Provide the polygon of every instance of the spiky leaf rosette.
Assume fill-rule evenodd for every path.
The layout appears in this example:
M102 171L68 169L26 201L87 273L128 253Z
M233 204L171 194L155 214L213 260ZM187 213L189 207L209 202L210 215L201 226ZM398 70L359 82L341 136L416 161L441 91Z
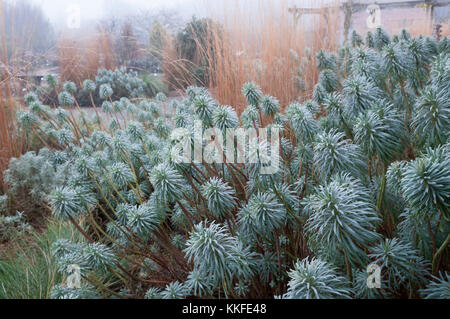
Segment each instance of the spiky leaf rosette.
M407 51L402 48L400 44L389 44L384 47L382 53L382 67L384 72L389 75L396 79L401 80L405 80L408 72L412 71L414 62L411 55L407 54Z
M113 94L113 90L109 84L101 84L99 88L99 96L102 100L106 100L110 98Z
M34 114L30 112L20 111L20 110L16 112L17 123L18 121L19 126L26 130L30 130L33 126L39 122L39 121L38 117Z
M319 83L318 83L314 86L313 93L313 98L318 104L322 104L325 97L326 97L327 93L327 92L323 86Z
M167 100L167 96L162 92L158 92L155 97L156 100L160 102L165 102Z
M280 276L276 253L266 251L263 255L259 255L257 261L256 260L257 265L257 269L259 274L259 276L264 283L269 283L272 279L278 280L284 276Z
M96 85L94 81L88 79L84 81L83 82L83 90L87 92L94 92L96 89Z
M345 135L337 130L332 130L328 133L323 133L318 135L315 143L314 144L314 164L323 178L327 178L336 173L341 172L350 172L355 176L360 176L366 167L365 161L363 160L363 156L358 146L345 139Z
M213 122L214 126L220 129L224 132L229 128L236 128L239 124L239 120L237 115L234 109L230 106L224 106L216 108L213 114Z
M358 75L367 77L375 80L381 71L380 62L380 58L379 54L375 51L371 49L366 49L359 48L352 50L351 57L351 64L350 68L353 75Z
M288 273L290 280L288 283L288 292L281 297L285 299L333 299L350 298L351 290L347 281L346 278L338 274L336 269L331 265L319 259L313 258L310 262L307 258L296 262L293 269Z
M90 243L83 247L82 251L84 264L90 269L101 271L105 271L109 268L114 266L117 261L117 258L113 250L105 245L98 243Z
M319 78L319 82L322 86L328 93L333 92L337 90L339 86L339 81L337 75L334 71L329 69L325 69L320 73Z
M202 273L198 270L194 269L188 275L188 277L185 283L186 286L193 295L201 297L210 296L212 293L213 288L210 280Z
M353 290L356 299L383 299L392 298L392 294L385 290L380 288L369 288L368 283L369 278L370 274L365 268L362 270L353 270Z
M181 283L177 281L169 284L166 287L161 293L161 298L164 299L182 299L186 298L189 293L189 292L184 283Z
M116 162L106 168L108 177L112 180L110 182L114 184L116 187L120 189L125 187L130 183L134 181L134 175L130 168L126 165L124 163Z
M278 113L280 109L280 105L278 100L274 97L266 95L261 99L261 104L260 106L263 112L266 116L273 116L277 113Z
M399 219L401 220L397 226L398 237L403 241L412 243L413 247L417 249L423 257L431 261L433 257L433 241L430 235L430 228L432 232L436 232L438 242L442 234L437 233L439 230L437 226L439 222L439 214L421 211L416 209L405 207L403 212L399 215Z
M330 94L326 94L326 95L323 100L323 104L328 114L328 117L336 118L340 118L342 114L343 110L343 107L342 98L340 94L336 92L334 92Z
M259 115L258 111L256 107L251 105L248 105L242 113L241 116L241 121L244 128L253 128L254 126L258 127L259 125Z
M127 127L126 132L132 141L137 141L141 140L144 136L145 132L145 128L144 128L143 124L139 123L140 122L129 121Z
M448 157L440 158L431 156L428 154L409 163L404 170L401 182L401 187L404 197L411 207L430 213L440 211L446 220L450 220L449 210L450 204L448 200L450 196L450 161Z
M68 81L64 83L63 88L65 91L73 95L76 93L77 88L75 83L71 81Z
M54 89L58 84L58 79L56 75L54 74L48 74L44 76L44 80L50 87Z
M358 47L362 45L363 44L363 40L360 34L355 30L353 30L351 40L352 47Z
M403 173L406 163L405 161L399 161L391 163L387 170L386 174L387 184L390 190L394 191L397 195L401 195L401 181Z
M439 90L433 85L426 88L423 92L421 96L417 99L415 107L416 111L414 115L412 125L415 129L416 135L428 142L430 145L442 144L446 142L450 135L450 102L448 92L444 90Z
M61 106L71 106L73 105L75 101L71 93L70 93L66 91L62 91L58 96L58 100Z
M377 241L381 237L376 232L376 228L380 222L368 190L363 186L361 182L347 175L338 175L333 178L331 182L324 186L320 186L314 194L309 196L305 201L305 207L306 211L310 212L305 228L312 241L318 243L328 251L332 252L342 252L348 259L351 264L365 265L367 261L367 256L364 249Z
M261 90L259 86L252 82L248 82L243 85L242 89L242 93L245 97L247 101L247 104L253 106L258 107L260 102L263 95Z
M423 296L427 299L450 299L450 274L446 272L445 275L441 273L439 277L433 276L433 280L428 284L426 288L420 291Z
M374 45L379 51L383 49L383 47L384 47L390 43L390 39L389 36L385 30L380 27L377 27L374 34L373 39Z
M138 206L130 207L126 213L127 227L132 230L135 234L144 239L148 238L148 235L153 231L157 230L161 222L161 220L156 210L154 210L151 204L148 202Z
M397 237L392 239L386 239L371 249L371 254L369 255L373 263L381 267L382 277L382 288L393 292L397 292L405 286L422 284L425 280L425 276L428 274L427 269L427 264L421 256L419 256L418 251L413 248L411 244L398 239Z
M366 35L365 44L366 42L367 47L371 48L375 48L375 42L373 34L371 31L368 31Z
M320 110L320 106L313 100L308 100L303 103L303 107L305 107L313 114L315 114L319 112Z
M354 129L356 142L364 148L369 156L378 156L382 161L387 163L397 155L402 149L402 144L400 140L401 128L404 126L396 127L385 125L376 112L369 111L358 118L355 123Z
M321 71L327 69L336 70L337 66L336 62L336 58L334 54L323 52L325 51L321 50L317 52L316 56L318 68Z
M146 293L145 295L145 299L162 299L162 297L161 293L162 293L161 289L157 288L149 288Z
M193 101L194 110L196 115L201 119L204 125L208 127L212 126L213 120L213 114L215 110L215 103L213 99L208 95L210 94L202 94L196 96Z
M263 193L259 193L250 197L248 204L243 208L242 208L238 214L238 221L242 234L245 234L253 238L257 238L257 236L264 238L271 239L274 232L286 223L286 211L282 204L279 202L273 194Z
M55 136L58 141L59 144L62 145L69 145L74 140L74 136L72 131L68 129L61 129L56 131L55 132Z
M38 95L34 92L29 92L25 95L24 100L26 105L28 106L32 103L35 102L39 102L39 100Z
M70 288L64 285L55 285L52 289L50 296L51 299L99 299L100 295L93 286L83 286L79 288Z
M155 196L160 200L164 202L172 202L182 198L185 182L180 174L176 171L166 164L163 163L157 166L151 171L150 176L150 180L155 190Z
M56 218L64 220L70 217L76 217L80 215L88 212L90 207L95 203L95 197L88 191L80 187L73 189L66 187L58 187L50 194L49 198L52 209L52 215Z
M220 288L227 289L226 287L232 287L233 278L238 277L248 277L252 274L250 257L248 251L243 250L241 245L237 239L229 234L228 229L213 222L209 225L205 222L196 225L190 234L184 252L189 262L193 262L194 268L203 274L206 274L216 289Z
M371 79L363 76L352 76L345 81L342 92L343 95L344 109L345 112L350 118L363 112L370 108L371 104L383 99L384 99L385 95L375 84Z
M289 119L290 126L292 127L295 133L297 138L305 142L311 142L318 131L318 127L317 122L314 118L311 112L305 107L297 103L292 103L286 110L286 114Z
M30 111L38 116L43 117L43 115L45 115L49 116L50 114L49 109L45 106L40 103L42 102L37 101L36 102L32 102L29 106Z
M210 179L207 183L202 186L202 195L207 199L207 203L208 209L213 215L220 219L222 219L228 215L233 209L236 205L236 200L234 196L234 192L233 188L226 183L219 179L215 177Z

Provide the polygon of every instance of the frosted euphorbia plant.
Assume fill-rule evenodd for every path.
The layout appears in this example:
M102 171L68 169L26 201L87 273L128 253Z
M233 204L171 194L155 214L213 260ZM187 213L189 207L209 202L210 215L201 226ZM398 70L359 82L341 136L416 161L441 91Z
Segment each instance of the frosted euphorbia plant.
M83 243L59 242L54 248L60 270L66 274L68 264L80 264L81 288L67 288L64 282L55 287L53 297L218 298L321 298L448 297L449 197L450 193L449 130L449 39L413 38L406 33L392 41L382 29L365 37L353 36L352 47L346 46L338 54L320 51L317 55L320 78L312 99L281 106L276 97L267 96L255 82L246 83L241 90L248 105L239 116L232 106L223 106L204 88L188 87L185 98L173 102L173 118L164 117L167 98L160 94L154 99L135 99L137 93L116 100L115 93L121 87L136 87L135 78L122 75L120 85L112 87L109 80L114 73L101 71L95 82L85 81L82 89L66 83L60 97L61 107L76 105L76 90L98 91L102 111L102 124L61 108L52 109L42 106L35 94L26 95L28 110L18 113L18 126L41 147L41 151L13 161L6 176L13 189L26 189L52 210L53 217L73 222L86 239ZM200 156L194 161L173 161L179 140L185 139L192 158L197 154L194 145L215 146L230 128L260 129L263 123L279 130L278 150L265 156L277 154L276 171L261 174L262 162L251 163L244 157L242 161L210 161ZM49 167L45 170L33 170L33 178L21 179L17 167L33 168L36 156ZM264 157L262 150L248 138L241 146L259 159ZM238 151L226 146L222 150L229 157L237 156ZM42 188L37 187L41 180L55 182ZM374 276L379 285L368 286L368 280Z

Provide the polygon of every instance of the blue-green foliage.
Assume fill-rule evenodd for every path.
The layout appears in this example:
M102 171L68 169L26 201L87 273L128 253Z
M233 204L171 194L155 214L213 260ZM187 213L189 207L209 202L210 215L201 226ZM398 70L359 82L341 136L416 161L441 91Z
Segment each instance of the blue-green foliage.
M144 85L134 72L100 70L95 81L85 80L80 90L98 100L105 117L93 119L64 108L76 104L76 86L67 82L60 94L60 107L52 109L43 105L36 94L30 93L24 98L28 108L17 113L17 125L27 140L43 147L39 153L29 153L12 160L4 179L10 186L8 198L18 201L21 192L27 192L37 207L49 207L53 217L76 223L89 243L60 242L53 247L61 269L68 277L67 266L75 264L81 266L83 286L78 289L68 288L62 283L54 288L54 298L112 297L167 298L240 298L244 297L317 298L448 297L448 274L443 272L448 263L450 174L449 149L450 79L448 38L439 42L428 37L414 38L405 31L391 40L385 31L379 28L364 38L354 32L351 42L336 53L319 51L316 58L321 75L310 100L303 99L281 106L277 98L266 95L254 82L247 82L241 90L247 104L241 115L231 106L222 106L206 88L188 87L185 97L172 102L163 93L149 100ZM274 174L261 174L262 163L211 163L196 160L192 163L178 163L172 156L181 140L194 141L201 145L211 145L212 140L201 137L204 130L214 127L216 143L231 128L259 129L263 123L280 130L280 149L273 152L279 160ZM369 263L380 266L381 288L373 290L367 287ZM240 146L262 158L261 146L268 143L256 139L259 132ZM173 108L173 118L164 117L169 106ZM193 129L200 123L204 126L200 133Z

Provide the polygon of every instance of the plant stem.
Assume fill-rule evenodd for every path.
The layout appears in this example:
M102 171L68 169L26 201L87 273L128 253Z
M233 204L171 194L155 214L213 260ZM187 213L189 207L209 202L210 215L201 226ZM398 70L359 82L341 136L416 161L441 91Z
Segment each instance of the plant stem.
M437 264L438 258L444 251L450 242L450 234L449 234L444 242L440 247L438 251L434 254L432 262L432 274L435 275L437 274Z

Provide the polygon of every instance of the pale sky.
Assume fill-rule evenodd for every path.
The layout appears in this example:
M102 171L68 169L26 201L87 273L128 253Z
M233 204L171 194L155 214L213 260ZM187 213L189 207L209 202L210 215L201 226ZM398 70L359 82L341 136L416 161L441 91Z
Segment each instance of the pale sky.
M117 16L135 13L140 10L151 10L170 9L177 10L180 14L190 16L201 10L203 0L30 0L35 4L41 6L43 10L53 24L60 25L65 23L74 8L74 5L79 7L80 11L81 23L103 18L112 15Z
M208 15L209 9L217 7L214 1L222 2L227 6L236 6L237 3L241 4L257 6L258 0L28 0L33 3L40 6L53 25L57 27L62 27L66 26L75 7L80 9L80 17L81 29L100 19L111 17L119 17L139 13L140 10L155 10L156 12L163 9L174 10L183 18L189 19L192 15L201 16ZM286 1L288 4L308 7L336 1L338 0L263 0L270 2ZM347 0L340 0L341 2ZM217 8L221 7L220 4Z

